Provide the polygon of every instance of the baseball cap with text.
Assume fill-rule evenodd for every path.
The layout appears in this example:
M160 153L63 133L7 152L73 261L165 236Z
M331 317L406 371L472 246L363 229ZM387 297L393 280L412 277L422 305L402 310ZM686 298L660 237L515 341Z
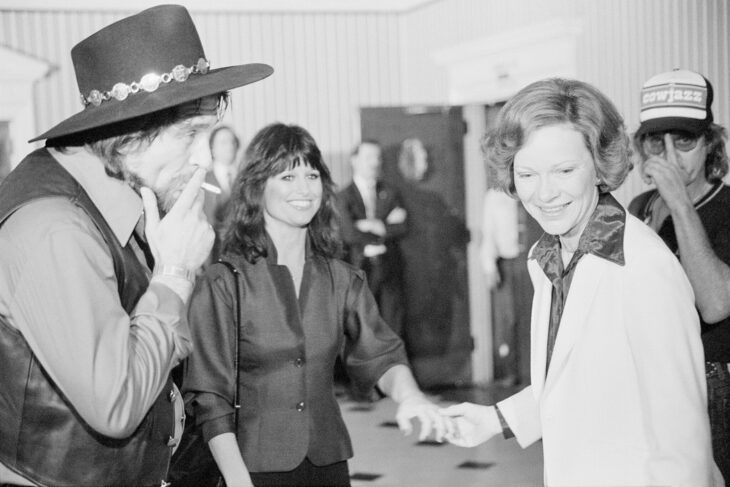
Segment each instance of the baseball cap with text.
M644 83L641 92L641 99L640 126L636 135L642 135L646 133L673 130L683 130L698 135L702 133L713 121L711 106L713 99L713 89L711 84L704 76L690 70L676 69L675 70L658 74L652 77Z

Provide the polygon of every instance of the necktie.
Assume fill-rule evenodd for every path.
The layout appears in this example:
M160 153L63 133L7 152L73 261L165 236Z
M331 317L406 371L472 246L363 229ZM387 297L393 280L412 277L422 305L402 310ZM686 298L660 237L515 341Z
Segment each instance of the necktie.
M129 240L131 244L133 240L139 250L140 250L144 257L145 262L147 266L150 270L153 270L155 264L153 255L149 246L145 239L135 230L133 233L133 239Z

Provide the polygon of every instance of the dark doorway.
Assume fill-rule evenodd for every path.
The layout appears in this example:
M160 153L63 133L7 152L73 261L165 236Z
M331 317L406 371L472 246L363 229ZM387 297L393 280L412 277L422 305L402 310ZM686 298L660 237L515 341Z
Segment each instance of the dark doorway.
M408 215L409 233L401 242L401 250L404 256L405 312L404 337L416 378L422 387L455 386L471 383L471 354L473 347L469 323L466 254L466 247L469 237L464 221L465 197L463 150L464 124L461 107L428 106L424 107L378 107L361 109L362 139L375 139L383 145L383 176L400 189ZM419 138L426 150L429 169L419 180L404 178L398 168L398 158L402 142L412 138Z

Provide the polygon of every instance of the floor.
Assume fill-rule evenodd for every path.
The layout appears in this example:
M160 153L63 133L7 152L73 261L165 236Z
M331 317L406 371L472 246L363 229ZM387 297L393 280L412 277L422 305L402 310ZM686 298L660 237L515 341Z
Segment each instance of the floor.
M393 423L397 404L387 398L371 403L353 401L342 396L340 400L343 415L351 435L355 454L349 463L353 487L477 487L497 486L520 487L542 487L542 450L539 442L524 450L512 439L495 438L478 447L464 448L433 442L418 443L417 430L406 438ZM455 389L429 392L429 398L440 405L448 405L464 401L491 404L514 392L514 388L494 386L485 388Z

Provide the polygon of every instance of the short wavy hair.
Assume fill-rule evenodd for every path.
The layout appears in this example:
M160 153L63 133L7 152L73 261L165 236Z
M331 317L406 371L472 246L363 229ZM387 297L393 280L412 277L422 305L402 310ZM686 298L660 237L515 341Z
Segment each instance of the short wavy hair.
M497 117L495 128L487 133L482 140L482 148L487 163L495 169L498 186L508 194L515 196L514 171L514 156L523 146L534 131L548 126L566 124L582 134L585 145L592 156L599 181L599 191L603 193L613 191L623 183L633 166L630 159L630 145L622 117L612 102L594 86L578 80L557 78L550 78L535 82L522 89L503 106Z
M728 139L728 134L725 128L715 123L711 123L702 134L705 138L705 142L708 147L708 153L705 162L705 176L708 182L713 183L722 180L724 176L728 173L728 156L726 150L726 143ZM635 133L633 137L634 146L637 152L643 160L648 159L648 155L643 151L642 136Z
M308 131L299 126L274 123L263 128L254 136L244 154L245 165L236 177L232 189L232 194L223 232L223 251L242 255L251 263L255 263L259 258L267 256L267 235L265 227L263 200L264 190L269 179L290 168L305 164L319 171L323 189L321 204L319 209L307 227L314 252L330 258L340 253L340 242L337 235L335 201L336 187L329 170L315 141Z

